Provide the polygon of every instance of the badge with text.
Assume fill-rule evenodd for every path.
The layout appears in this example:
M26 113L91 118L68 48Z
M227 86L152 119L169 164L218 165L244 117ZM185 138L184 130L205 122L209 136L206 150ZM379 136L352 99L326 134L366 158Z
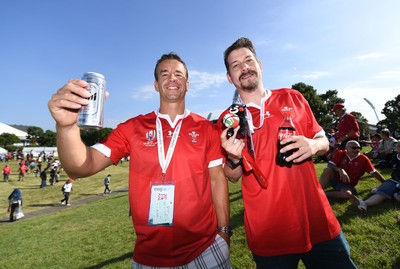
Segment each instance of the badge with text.
M165 182L157 184L152 182L151 188L150 205L148 223L149 225L160 226L173 226L174 201L175 185L173 182Z

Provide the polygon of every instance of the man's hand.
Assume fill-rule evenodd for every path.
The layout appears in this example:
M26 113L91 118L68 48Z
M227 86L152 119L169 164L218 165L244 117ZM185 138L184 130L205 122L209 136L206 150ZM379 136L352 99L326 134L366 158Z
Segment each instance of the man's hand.
M291 136L282 140L280 144L288 144L280 150L283 153L287 151L294 150L294 153L285 159L288 162L293 161L294 163L298 163L302 162L314 155L321 155L327 152L329 148L329 144L328 140L324 137L314 139L310 139L303 136Z
M222 147L226 152L229 158L230 158L234 161L239 160L242 158L242 151L245 146L243 139L236 139L236 136L240 127L241 126L237 126L234 130L234 133L232 137L227 138L227 134L228 128L225 129L221 134L221 145Z
M67 127L75 125L78 119L79 111L82 106L88 105L89 101L88 99L91 95L89 91L87 90L88 86L88 82L81 80L71 80L57 91L52 97L48 103L49 110L56 123L58 127Z

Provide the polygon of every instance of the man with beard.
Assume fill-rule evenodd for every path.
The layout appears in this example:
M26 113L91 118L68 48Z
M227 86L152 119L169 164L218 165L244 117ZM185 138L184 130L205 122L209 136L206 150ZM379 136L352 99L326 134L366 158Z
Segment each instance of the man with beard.
M290 89L265 90L262 81L262 64L257 57L252 42L246 38L240 38L225 51L224 58L228 81L234 85L237 91L237 99L233 102L245 105L247 120L251 134L245 137L246 141L252 140L255 154L251 154L244 140L236 137L241 126L235 128L232 138L227 136L227 129L223 130L221 121L228 110L222 113L218 122L221 132L221 144L225 151L226 162L224 168L225 173L231 182L236 182L242 177L242 191L245 211L244 222L248 244L258 268L296 268L300 260L309 268L356 268L350 257L349 247L340 226L318 181L311 156L325 154L328 149L328 141L321 126L317 123L307 102L300 92ZM284 136L279 151L277 145L279 128L289 111L295 132L292 136ZM278 151L282 153L295 151L284 160L291 165L281 166L275 162Z

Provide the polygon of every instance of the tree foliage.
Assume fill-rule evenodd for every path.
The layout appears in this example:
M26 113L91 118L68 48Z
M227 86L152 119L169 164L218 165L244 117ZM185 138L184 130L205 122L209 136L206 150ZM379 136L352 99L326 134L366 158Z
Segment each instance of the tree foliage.
M113 128L102 128L104 129L96 130L97 129L89 130L81 130L81 138L82 140L87 146L91 146L99 142L105 138L111 133L112 129Z
M0 146L1 144L3 148L6 148L7 145L11 145L15 143L20 143L21 141L15 134L7 133L2 133L0 136Z
M42 137L43 133L44 133L42 128L34 126L29 126L27 130L28 135L27 138L30 142L30 144L34 145L38 144L38 140Z
M318 94L314 87L306 84L302 82L292 85L292 88L301 92L309 104L317 121L325 130L337 127L337 119L332 112L333 106L338 103L345 103L345 99L338 96L338 90L329 90L322 94ZM367 119L359 112L353 111L348 113L354 114L359 124L361 134L369 133L369 128Z
M400 94L397 96L392 100L387 101L381 113L385 115L386 118L383 120L378 122L378 125L382 126L386 126L389 130L393 131L399 129L400 129Z
M56 146L57 142L57 137L56 133L50 130L46 130L39 139L39 141L38 141L40 146L49 147L51 147Z

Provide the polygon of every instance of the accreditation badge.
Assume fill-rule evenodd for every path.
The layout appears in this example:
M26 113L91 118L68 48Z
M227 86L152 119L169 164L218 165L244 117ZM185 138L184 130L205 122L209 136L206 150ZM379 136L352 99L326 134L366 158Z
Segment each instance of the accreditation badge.
M173 224L174 201L175 185L174 181L166 181L162 182L152 182L151 185L150 206L149 213L148 224L154 226L172 226Z

